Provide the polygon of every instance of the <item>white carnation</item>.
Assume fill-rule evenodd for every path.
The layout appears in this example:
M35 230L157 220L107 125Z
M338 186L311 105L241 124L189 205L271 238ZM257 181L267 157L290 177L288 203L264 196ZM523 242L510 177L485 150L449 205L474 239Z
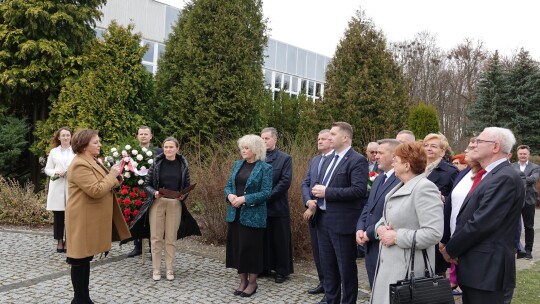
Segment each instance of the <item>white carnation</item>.
M147 151L146 153L147 157L148 155L149 157L153 155L154 154L150 151Z
M112 155L114 156L112 157L118 157L119 155L119 153L115 151L115 153L114 151Z
M139 152L137 150L133 149L132 152L133 155L137 155Z
M148 164L152 164L153 163L153 159L149 159L148 162Z
M126 145L125 148L126 150L130 150L131 148L131 146L130 145Z
M125 178L130 178L131 176L129 172L125 172L124 175Z
M139 179L137 183L140 185L143 185L144 181L141 179Z
M133 167L137 168L138 164L138 162L134 161L131 162Z
M143 155L142 154L138 154L136 157L136 158L138 161L142 161L143 159Z
M123 160L125 162L129 162L130 160L130 158L128 157L124 157Z
M117 149L114 147L109 150L112 152L117 152Z
M148 150L146 147L142 147L142 151L145 152L149 151Z
M129 171L129 168L126 164L124 167L124 171Z

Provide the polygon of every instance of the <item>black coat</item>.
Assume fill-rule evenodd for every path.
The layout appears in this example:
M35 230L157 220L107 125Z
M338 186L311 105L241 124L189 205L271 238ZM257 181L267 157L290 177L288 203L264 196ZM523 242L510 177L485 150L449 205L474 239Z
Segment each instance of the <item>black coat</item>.
M453 189L453 184L454 180L458 174L458 169L452 165L443 160L442 159L439 163L427 177L427 179L433 182L437 187L441 193L444 197L448 197Z
M290 217L290 209L288 199L288 191L291 185L292 177L292 160L291 156L277 149L267 152L266 162L272 166L272 192L270 197L267 202L267 217Z
M159 174L161 163L165 157L164 154L159 154L154 160L154 162L145 179L144 187L148 197L144 204L139 211L139 213L134 219L130 229L133 238L150 238L149 210L155 199L154 195L159 187ZM200 229L196 221L189 212L185 204L188 195L181 202L182 209L181 222L177 235L177 239L193 235L201 235ZM190 180L187 160L181 155L181 154L177 154L176 158L181 162L182 172L182 184L180 189L183 189L190 185Z

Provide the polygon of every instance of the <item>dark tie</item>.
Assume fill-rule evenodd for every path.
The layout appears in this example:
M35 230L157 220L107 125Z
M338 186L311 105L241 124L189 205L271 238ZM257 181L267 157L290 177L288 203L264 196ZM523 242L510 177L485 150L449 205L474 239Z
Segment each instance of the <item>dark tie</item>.
M326 186L332 174L333 170L335 166L338 161L339 155L335 155L334 161L333 161L332 165L326 173L326 174L323 180L322 184Z
M326 186L332 174L332 172L338 160L339 156L340 155L335 155L335 156L334 160L331 166L327 171L322 183L322 185ZM317 200L317 204L321 210L326 210L326 206L324 200L326 199L324 198L318 198Z
M472 187L471 188L468 194L472 193L474 189L475 189L482 179L482 177L486 172L486 170L485 169L481 169L476 175L473 181Z
M320 161L318 165L317 176L321 175L320 174L321 168L326 158L326 156L324 155L322 155Z
M376 197L379 191L383 186L385 182L387 177L385 173L383 173L381 178L382 178L380 183L379 183L375 193L375 197Z

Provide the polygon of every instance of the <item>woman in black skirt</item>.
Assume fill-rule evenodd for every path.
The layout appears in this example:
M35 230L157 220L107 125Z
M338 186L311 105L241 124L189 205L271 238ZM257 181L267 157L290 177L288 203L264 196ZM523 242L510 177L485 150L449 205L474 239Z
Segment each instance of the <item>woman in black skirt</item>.
M226 220L228 224L228 232L226 254L226 268L237 268L241 282L233 294L248 298L255 293L258 286L256 281L258 273L263 271L263 246L264 230L266 226L266 200L270 197L272 186L272 167L265 163L266 149L263 141L258 135L245 135L237 141L243 160L236 161L230 177L225 188L225 199L227 206Z

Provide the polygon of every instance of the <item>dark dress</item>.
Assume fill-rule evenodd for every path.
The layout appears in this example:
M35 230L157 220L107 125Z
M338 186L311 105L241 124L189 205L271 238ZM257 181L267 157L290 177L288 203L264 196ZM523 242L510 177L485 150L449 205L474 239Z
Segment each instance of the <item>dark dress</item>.
M263 262L262 258L263 252L263 248L264 228L256 228L245 226L240 223L240 215L243 209L237 209L235 220L228 224L228 229L226 251L226 267L238 269L238 273L260 273L263 269ZM244 190L247 181L256 163L251 163L245 162L239 170L235 178L236 192L237 197L244 196Z

